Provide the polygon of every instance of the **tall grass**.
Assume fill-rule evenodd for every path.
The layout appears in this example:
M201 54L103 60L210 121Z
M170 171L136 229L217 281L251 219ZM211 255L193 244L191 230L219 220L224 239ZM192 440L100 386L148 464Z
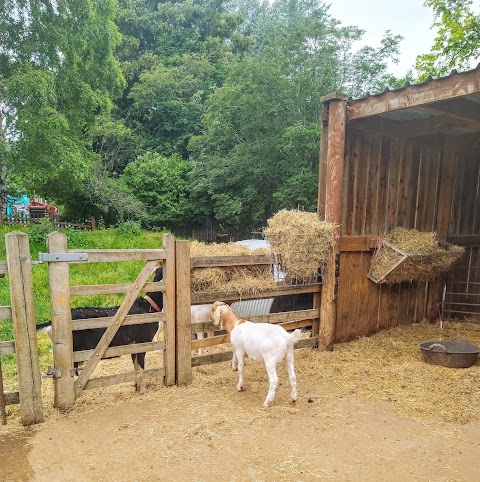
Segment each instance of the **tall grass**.
M158 249L162 248L162 232L150 232L142 231L128 232L118 229L104 229L95 231L57 230L66 234L69 249ZM143 262L124 262L120 263L96 263L74 264L70 265L70 279L72 285L92 284L106 284L125 283L134 281L140 272ZM33 265L34 304L37 324L50 321L50 302L48 276L48 267L46 263ZM6 260L5 235L15 230L29 233L30 249L32 260L38 260L38 252L46 252L46 237L48 233L54 231L53 227L46 222L29 228L18 226L0 226L0 260ZM114 306L120 304L123 299L123 295L97 295L99 296L77 297L72 299L72 307L79 306ZM8 275L0 279L0 306L10 306L10 293ZM12 324L11 320L0 321L0 340L11 340L13 336Z

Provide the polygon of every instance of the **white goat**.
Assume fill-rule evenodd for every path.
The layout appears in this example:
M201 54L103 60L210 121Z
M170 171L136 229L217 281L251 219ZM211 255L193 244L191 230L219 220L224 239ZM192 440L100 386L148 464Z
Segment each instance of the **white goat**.
M211 308L211 316L215 325L219 325L229 333L233 348L232 369L239 371L239 379L236 390L241 391L243 387L243 372L245 355L259 362L264 361L270 383L268 393L263 405L267 407L273 402L278 384L276 369L278 362L286 356L286 365L291 387L291 405L295 404L297 398L296 377L294 369L294 359L293 348L295 343L301 339L301 330L297 329L291 335L282 326L265 323L254 323L237 318L230 306L220 301L216 301Z
M206 323L211 322L211 304L204 304L200 305L191 305L191 321L192 325L196 323ZM197 332L196 336L198 340L204 339L204 332ZM199 347L198 352L200 356L204 354L204 349ZM207 332L207 338L211 333L212 332Z

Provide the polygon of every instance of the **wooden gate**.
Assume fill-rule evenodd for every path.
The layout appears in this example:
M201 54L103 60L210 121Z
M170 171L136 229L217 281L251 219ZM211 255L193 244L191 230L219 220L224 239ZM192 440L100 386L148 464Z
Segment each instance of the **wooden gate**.
M173 235L168 234L163 237L163 249L101 250L68 250L66 235L57 232L49 234L47 244L48 252L44 259L49 263L49 277L54 347L54 405L60 409L73 405L82 390L137 380L136 372L132 372L93 378L91 376L100 359L119 355L141 353L156 350L163 351L163 368L147 370L143 373L144 378L163 378L166 385L173 385L175 381L175 243ZM146 261L134 283L130 284L70 286L69 265L75 263L127 262L125 261ZM72 296L85 296L101 294L120 294L125 292L125 297L114 317L99 319L93 318L72 321L70 300ZM113 347L109 348L110 343L121 325L132 325L142 323L157 323L164 326L164 340ZM164 293L164 309L162 313L134 315L127 316L131 307L139 295L144 290L151 292L160 291ZM73 330L96 328L105 327L105 331L97 346L92 350L73 352ZM146 282L159 261L163 263L164 281L157 283ZM84 367L77 378L75 373L74 362L86 361Z

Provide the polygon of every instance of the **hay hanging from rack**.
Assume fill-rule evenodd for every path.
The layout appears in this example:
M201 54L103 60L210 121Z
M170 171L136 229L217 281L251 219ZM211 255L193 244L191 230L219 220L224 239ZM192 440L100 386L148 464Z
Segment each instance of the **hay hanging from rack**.
M415 229L408 229L399 227L380 241L372 259L371 267L368 275L370 279L378 283L394 283L420 281L427 281L448 270L453 264L465 252L463 247L452 245L436 239L436 234L432 232L422 232Z
M198 268L193 268L191 276L191 286L193 291L198 292L213 292L218 291L235 292L241 295L249 295L271 290L275 289L275 283L271 264L263 264L261 265L237 266ZM270 251L262 248L253 250L246 246L231 243L205 244L194 240L190 245L190 253L192 257L215 256L230 256L234 255L249 256L268 255Z
M282 265L282 271L286 272L286 279L307 282L316 281L318 270L324 265L335 242L334 233L337 226L319 219L316 213L306 212L295 210L281 210L268 220L268 226L264 231L272 250L281 255Z

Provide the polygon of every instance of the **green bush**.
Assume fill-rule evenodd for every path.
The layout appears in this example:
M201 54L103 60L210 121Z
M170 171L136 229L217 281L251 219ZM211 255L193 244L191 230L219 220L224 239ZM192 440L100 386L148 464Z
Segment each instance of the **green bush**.
M119 225L117 229L122 233L125 234L137 235L141 234L142 230L141 225L137 221L129 220Z
M29 242L32 244L46 244L47 236L49 233L54 231L55 229L52 223L47 218L43 218L41 222L30 227L26 231L29 237Z

